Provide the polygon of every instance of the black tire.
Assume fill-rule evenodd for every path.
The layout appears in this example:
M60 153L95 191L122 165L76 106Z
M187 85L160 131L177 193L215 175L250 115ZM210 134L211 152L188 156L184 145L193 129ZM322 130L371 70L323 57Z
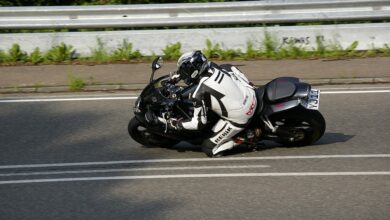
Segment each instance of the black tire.
M128 125L128 130L130 137L136 141L137 142L146 147L163 147L168 148L172 147L180 142L179 140L170 139L165 137L148 132L144 125L138 121L134 116L130 121Z
M294 109L271 116L270 119L273 125L278 125L279 128L285 131L287 131L288 135L280 135L275 141L285 146L296 146L296 147L309 145L314 143L320 139L323 135L325 131L326 127L325 119L319 111L315 110L309 110L302 107Z

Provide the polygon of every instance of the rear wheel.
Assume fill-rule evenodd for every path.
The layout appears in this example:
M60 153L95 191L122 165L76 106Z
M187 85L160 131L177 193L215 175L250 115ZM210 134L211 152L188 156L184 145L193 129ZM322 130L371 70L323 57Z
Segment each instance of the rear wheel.
M278 138L275 141L283 145L288 146L302 146L309 145L319 140L323 135L325 131L326 125L325 121L322 115L319 111L314 110L310 110L303 108L297 108L295 109L271 116L270 119L272 123L277 129Z
M180 141L178 140L170 139L156 134L150 133L142 123L140 123L135 117L130 120L130 121L128 125L128 130L130 137L134 139L137 142L147 147L164 147L168 148L173 146L179 143Z

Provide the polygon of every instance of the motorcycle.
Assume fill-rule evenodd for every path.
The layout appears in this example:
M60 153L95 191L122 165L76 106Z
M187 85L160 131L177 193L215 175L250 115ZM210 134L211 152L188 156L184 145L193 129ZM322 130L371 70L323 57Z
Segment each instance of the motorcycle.
M309 84L303 82L299 79L294 77L279 77L262 86L255 88L257 100L257 107L253 116L246 128L233 138L235 145L239 145L243 144L254 147L263 140L271 140L285 146L303 146L312 144L321 138L325 131L326 125L323 115L317 110L319 109L320 91L312 88ZM208 122L205 128L201 130L178 130L170 129L166 124L160 123L154 123L147 119L146 115L151 114L168 119L175 118L192 119L193 107L191 96L198 85L192 85L188 86L171 83L171 75L165 75L158 78L154 79L155 72L162 67L162 57L157 57L152 63L152 72L149 83L142 91L135 103L134 112L134 116L130 121L128 125L129 136L142 145L149 147L159 146L160 147L172 147L182 141L188 142L194 145L199 145L212 134L211 128L219 120L219 116L210 110L207 117ZM205 151L208 156L211 156Z

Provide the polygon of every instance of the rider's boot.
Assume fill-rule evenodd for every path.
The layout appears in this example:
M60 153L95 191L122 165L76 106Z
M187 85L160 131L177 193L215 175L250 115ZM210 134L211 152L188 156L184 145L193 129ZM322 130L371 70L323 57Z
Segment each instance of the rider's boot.
M219 157L223 156L225 151L232 149L234 146L234 141L232 140L230 140L222 144L218 145L216 145L212 142L208 140L206 140L202 145L202 149L205 154L209 157Z

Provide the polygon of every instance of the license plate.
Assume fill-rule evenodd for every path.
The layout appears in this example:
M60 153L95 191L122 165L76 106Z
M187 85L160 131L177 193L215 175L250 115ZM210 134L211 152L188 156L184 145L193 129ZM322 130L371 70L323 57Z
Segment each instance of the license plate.
M320 90L318 90L312 89L309 93L306 108L308 109L317 110L319 109L320 95Z

